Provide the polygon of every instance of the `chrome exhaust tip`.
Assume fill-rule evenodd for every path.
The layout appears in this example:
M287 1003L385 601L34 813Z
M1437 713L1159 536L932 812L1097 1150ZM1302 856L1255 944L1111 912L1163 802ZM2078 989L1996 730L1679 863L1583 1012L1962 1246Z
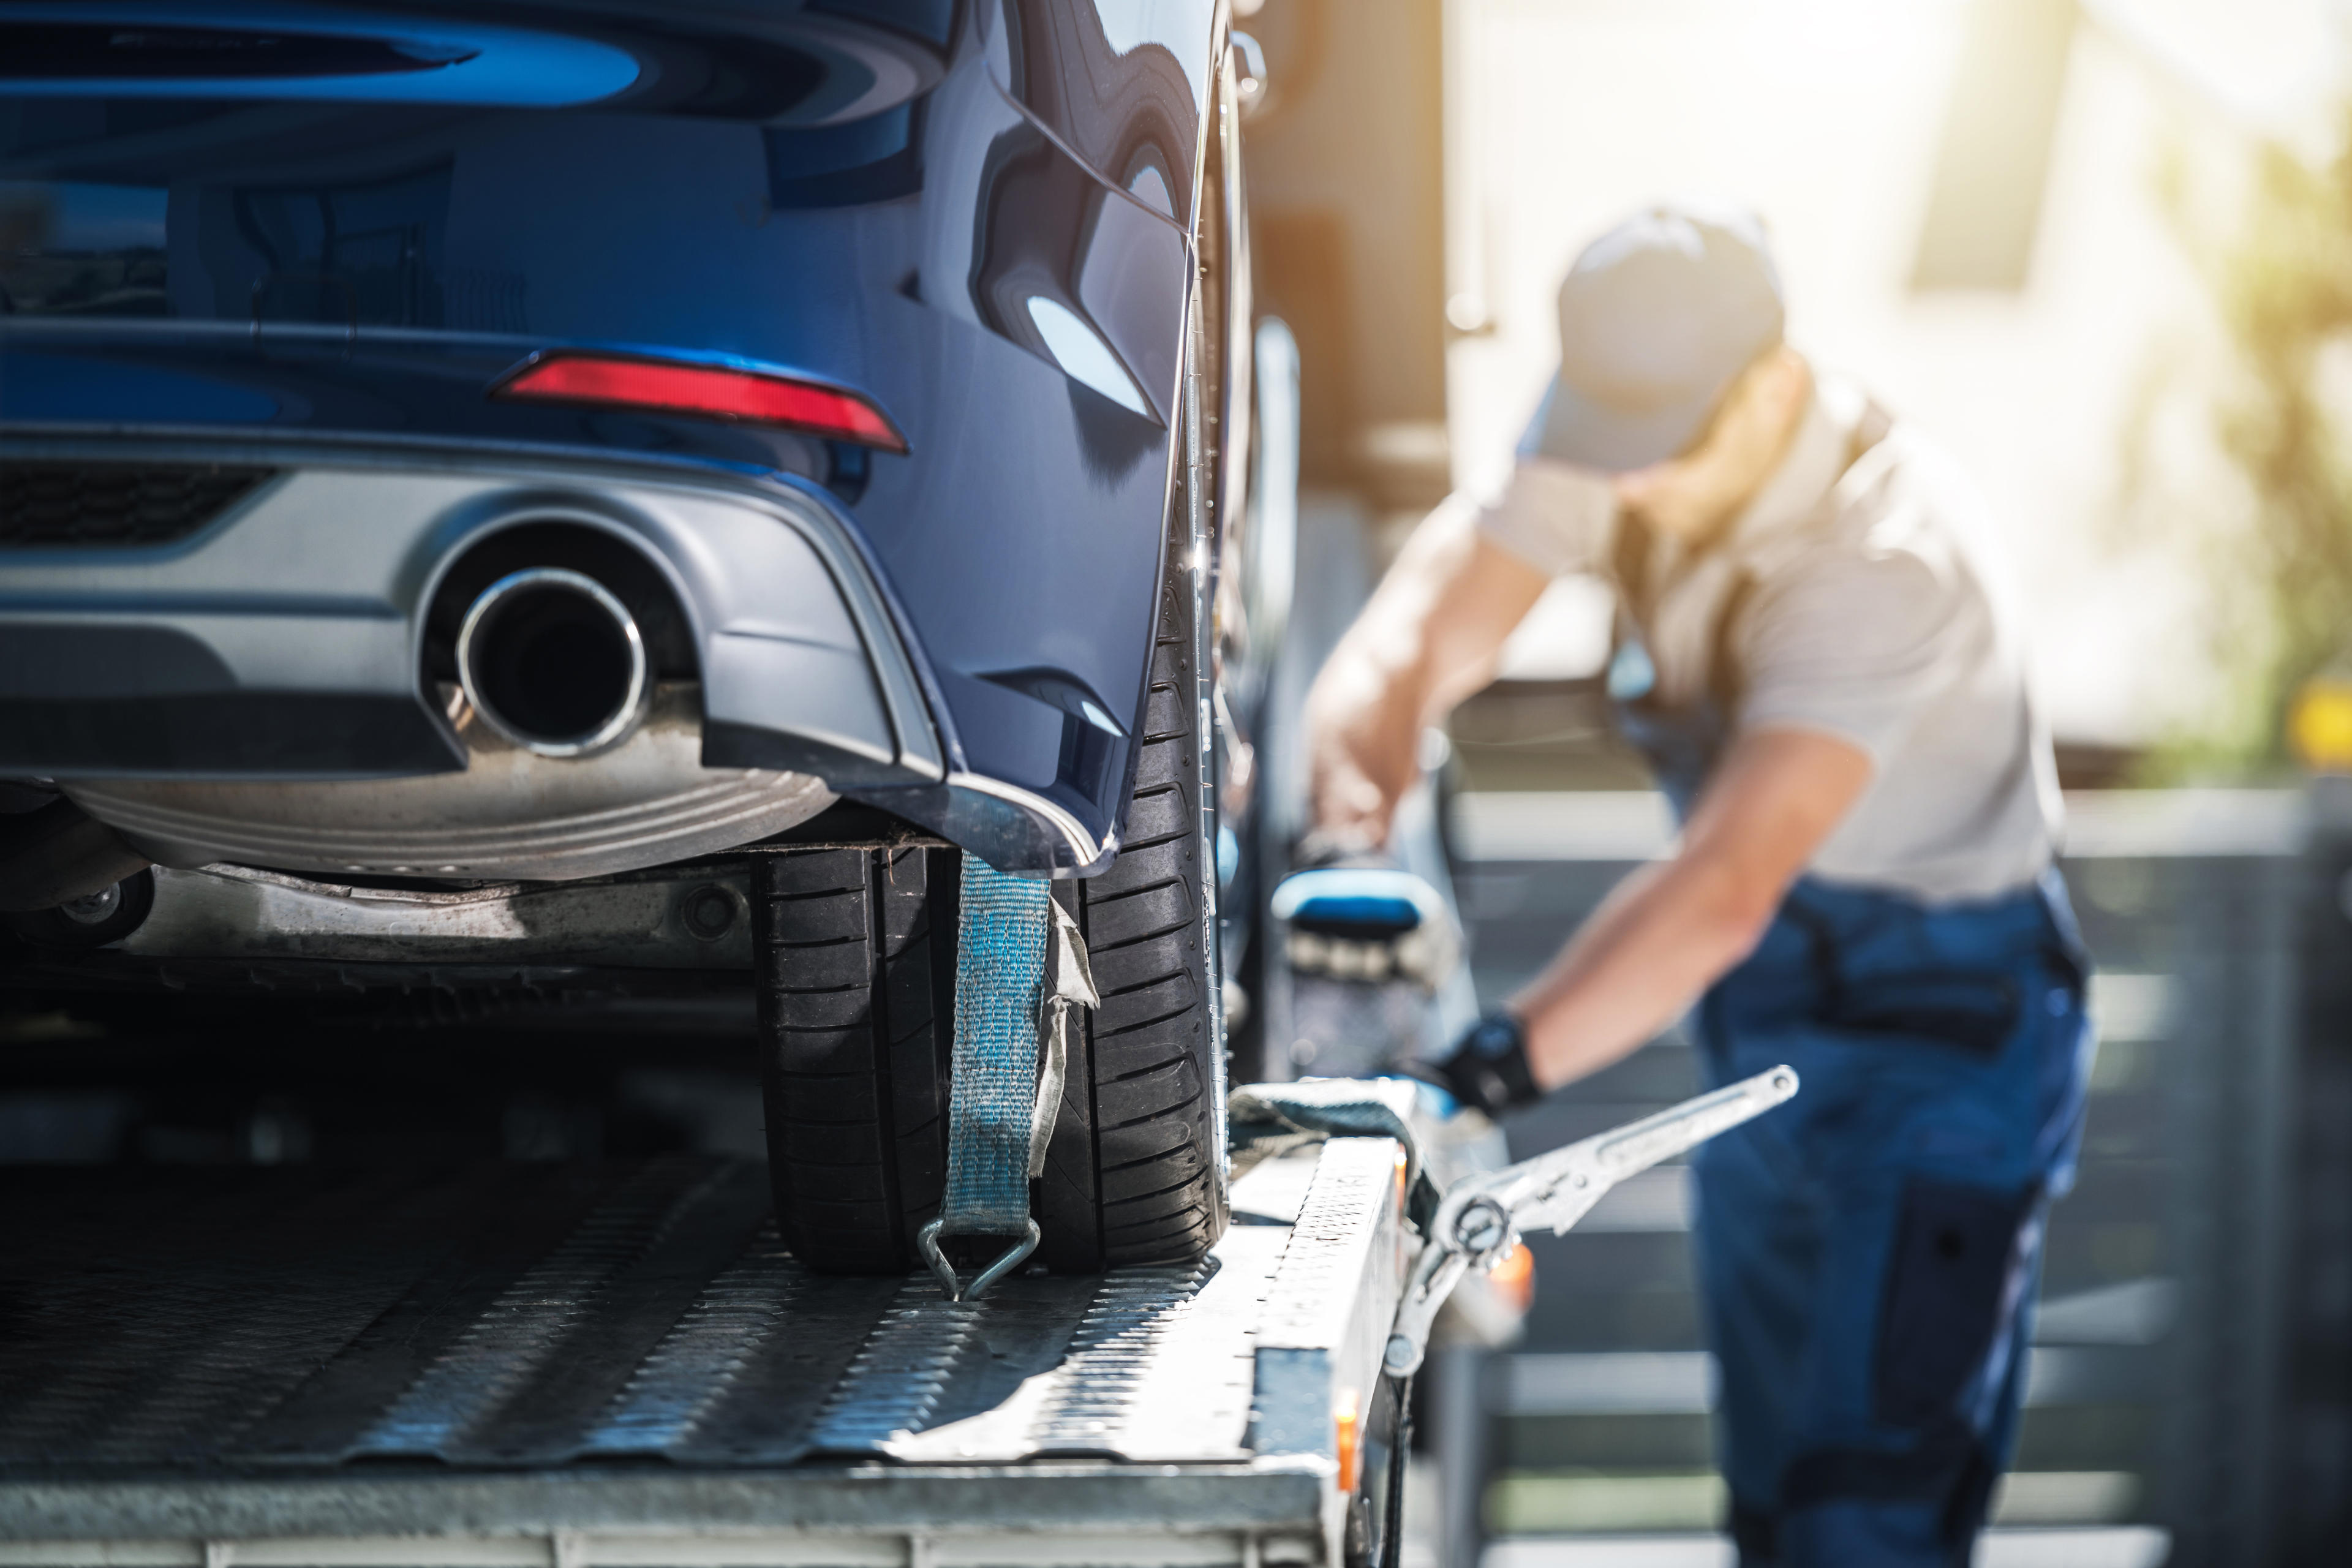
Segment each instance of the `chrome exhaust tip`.
M644 718L651 689L645 639L627 607L604 585L583 574L562 568L537 567L511 573L491 584L467 607L455 650L460 684L469 705L494 731L519 747L548 757L582 757L600 752L624 740Z

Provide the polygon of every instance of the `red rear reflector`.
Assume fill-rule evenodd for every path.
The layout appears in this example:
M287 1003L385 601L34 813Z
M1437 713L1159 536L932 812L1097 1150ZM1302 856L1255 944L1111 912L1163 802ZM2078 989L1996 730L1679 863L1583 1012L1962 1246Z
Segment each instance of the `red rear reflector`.
M742 370L608 355L563 353L541 357L491 390L492 396L665 411L775 425L904 454L908 449L905 438L878 408L859 395L821 384Z

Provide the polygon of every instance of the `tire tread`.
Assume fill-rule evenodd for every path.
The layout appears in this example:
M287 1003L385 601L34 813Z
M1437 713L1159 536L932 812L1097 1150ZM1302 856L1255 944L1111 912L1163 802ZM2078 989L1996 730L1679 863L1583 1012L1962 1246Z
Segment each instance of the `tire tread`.
M1044 1256L1058 1269L1083 1270L1183 1261L1201 1255L1223 1230L1222 1194L1209 1155L1215 1146L1205 1077L1211 1016L1205 1001L1210 978L1199 921L1203 866L1190 584L1180 559L1171 552L1161 597L1129 823L1133 833L1112 865L1097 877L1066 887L1087 942L1103 1005L1083 1016L1084 1078L1073 1061L1072 1082L1088 1087L1082 1108L1066 1099L1039 1194L1041 1221L1050 1215Z
M891 1273L915 1266L914 1234L939 1208L945 1173L938 1125L944 1112L944 1042L940 1039L940 988L931 930L940 901L935 881L954 865L951 851L845 849L800 851L758 858L752 878L762 1073L776 1212L789 1247L809 1268L828 1273Z

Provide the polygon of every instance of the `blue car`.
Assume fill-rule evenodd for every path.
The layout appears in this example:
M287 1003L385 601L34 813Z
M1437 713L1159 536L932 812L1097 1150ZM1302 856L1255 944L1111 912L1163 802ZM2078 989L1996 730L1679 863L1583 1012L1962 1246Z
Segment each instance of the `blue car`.
M7 984L42 995L354 1005L423 993L516 1007L756 994L778 1215L800 1258L822 1270L904 1270L940 1199L961 859L1045 879L1079 923L1099 986L1034 1199L1047 1263L1071 1270L1197 1256L1223 1226L1217 892L1220 647L1240 647L1233 563L1249 449L1251 326L1226 17L1218 0L470 0L462 4L0 0L0 892Z

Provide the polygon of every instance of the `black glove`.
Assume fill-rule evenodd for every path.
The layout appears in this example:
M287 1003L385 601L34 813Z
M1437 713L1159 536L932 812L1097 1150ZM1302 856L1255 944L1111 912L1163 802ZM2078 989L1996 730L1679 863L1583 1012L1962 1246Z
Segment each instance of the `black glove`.
M1498 1007L1480 1017L1441 1056L1414 1062L1406 1069L1413 1075L1444 1089L1461 1103L1476 1108L1491 1118L1499 1118L1510 1110L1536 1102L1543 1094L1534 1080L1526 1047L1525 1029L1518 1017Z

